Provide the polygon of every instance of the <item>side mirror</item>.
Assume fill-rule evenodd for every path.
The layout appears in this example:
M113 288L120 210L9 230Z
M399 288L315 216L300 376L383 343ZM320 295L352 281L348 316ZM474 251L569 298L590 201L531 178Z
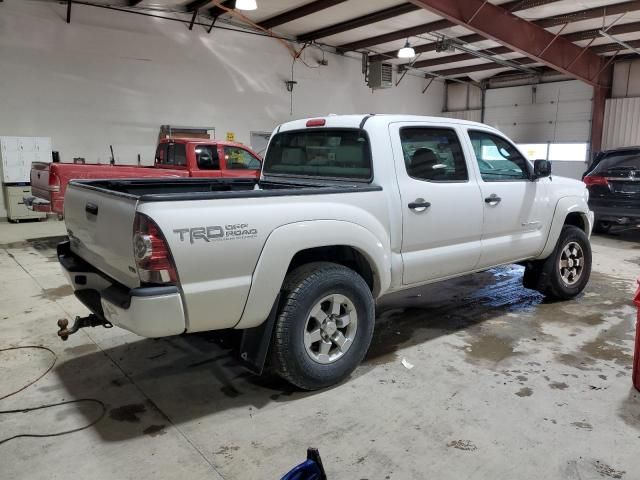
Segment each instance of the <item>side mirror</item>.
M539 159L534 161L534 165L533 180L541 178L548 177L551 175L552 169L551 162L547 160Z

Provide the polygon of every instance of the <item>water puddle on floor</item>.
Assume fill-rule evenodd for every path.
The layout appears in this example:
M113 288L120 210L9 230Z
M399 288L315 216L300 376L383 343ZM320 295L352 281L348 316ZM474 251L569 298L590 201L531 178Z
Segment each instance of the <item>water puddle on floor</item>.
M518 266L505 266L488 271L392 295L379 303L376 330L366 362L370 365L384 364L398 360L397 349L427 342L443 335L455 335L461 337L467 345L455 347L463 351L467 362L490 367L506 360L523 354L522 347L549 343L560 346L570 337L596 329L599 337L583 345L578 352L558 354L558 361L580 369L597 360L608 360L628 366L630 359L625 343L633 332L630 320L634 310L629 307L632 294L627 281L596 272L592 274L590 282L584 293L572 300L561 302L549 302L540 293L522 287L523 268ZM618 323L607 329L602 328L618 319Z

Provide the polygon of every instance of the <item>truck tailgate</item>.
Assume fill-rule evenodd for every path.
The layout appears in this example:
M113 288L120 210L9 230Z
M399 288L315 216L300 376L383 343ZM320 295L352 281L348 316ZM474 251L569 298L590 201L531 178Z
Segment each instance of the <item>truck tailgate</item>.
M135 197L97 190L70 183L65 196L65 220L70 240L72 251L101 271L121 283L131 288L138 287L140 283L133 254L133 232L137 201Z
M49 173L51 164L47 162L33 162L31 167L30 178L32 195L45 200L50 201Z

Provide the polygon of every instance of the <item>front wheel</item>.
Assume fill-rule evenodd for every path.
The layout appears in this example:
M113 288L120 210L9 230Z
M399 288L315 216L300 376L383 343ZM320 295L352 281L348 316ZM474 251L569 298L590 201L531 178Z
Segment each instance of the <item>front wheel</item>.
M371 342L375 322L374 302L370 289L362 277L352 270L341 265L325 262L318 262L301 266L288 275L283 286L283 299L275 326L272 347L275 366L278 374L297 387L307 390L320 389L337 383L348 377L364 358Z
M573 298L583 291L589 280L592 263L592 254L589 240L584 231L574 226L566 225L562 230L553 253L545 260L532 264L525 269L524 287L536 289L548 297L563 300Z

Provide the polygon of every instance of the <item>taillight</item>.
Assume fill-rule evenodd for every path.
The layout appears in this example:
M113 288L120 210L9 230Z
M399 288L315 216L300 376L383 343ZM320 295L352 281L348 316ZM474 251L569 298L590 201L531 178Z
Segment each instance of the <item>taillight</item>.
M322 118L318 119L311 119L306 122L306 127L314 127L325 126L326 122L326 120Z
M60 179L56 173L52 170L49 171L48 184L48 190L52 192L59 192L61 184Z
M602 186L608 186L608 181L605 177L599 176L585 176L583 180L586 185L589 186L599 185Z
M147 216L137 212L134 223L133 248L139 276L142 282L149 283L169 284L177 282L177 274L170 250L165 238L161 231L155 222Z

